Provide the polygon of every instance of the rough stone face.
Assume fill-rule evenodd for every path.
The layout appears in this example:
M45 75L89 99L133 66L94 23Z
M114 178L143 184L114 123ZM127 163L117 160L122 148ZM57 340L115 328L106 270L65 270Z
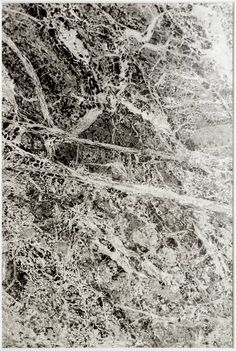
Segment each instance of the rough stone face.
M3 110L2 115L3 151L3 347L232 347L232 61L232 3L186 4L86 4L26 3L22 4L4 4L2 12Z

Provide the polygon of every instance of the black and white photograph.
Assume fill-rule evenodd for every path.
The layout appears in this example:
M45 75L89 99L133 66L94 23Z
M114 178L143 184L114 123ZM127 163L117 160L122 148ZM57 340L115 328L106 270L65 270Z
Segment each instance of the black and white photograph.
M234 2L107 2L9 2L2 3L2 285L2 348L233 348L233 18Z

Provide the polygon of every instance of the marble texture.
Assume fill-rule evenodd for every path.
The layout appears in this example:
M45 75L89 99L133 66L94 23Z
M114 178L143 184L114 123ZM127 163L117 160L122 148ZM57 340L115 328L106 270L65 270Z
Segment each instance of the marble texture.
M232 3L186 4L53 4L22 4L3 4L2 66L3 94L3 214L3 347L232 347L232 61Z

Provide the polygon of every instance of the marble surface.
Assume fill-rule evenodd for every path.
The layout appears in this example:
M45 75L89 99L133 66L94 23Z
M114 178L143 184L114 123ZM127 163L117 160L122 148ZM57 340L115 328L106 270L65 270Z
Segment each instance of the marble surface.
M3 246L3 347L232 347L232 52L232 5L227 3L199 4L67 4L34 4L4 4L2 14L3 28L2 63L3 97L3 199L4 203Z

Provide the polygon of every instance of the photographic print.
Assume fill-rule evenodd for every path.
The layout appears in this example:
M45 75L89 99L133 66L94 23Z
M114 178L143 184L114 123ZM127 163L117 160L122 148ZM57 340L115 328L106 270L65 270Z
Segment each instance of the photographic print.
M2 280L3 347L10 348L135 347L176 348L187 347L233 347L232 258L233 109L232 104L233 4L229 2L155 3L9 3L2 4L2 169L3 189Z

